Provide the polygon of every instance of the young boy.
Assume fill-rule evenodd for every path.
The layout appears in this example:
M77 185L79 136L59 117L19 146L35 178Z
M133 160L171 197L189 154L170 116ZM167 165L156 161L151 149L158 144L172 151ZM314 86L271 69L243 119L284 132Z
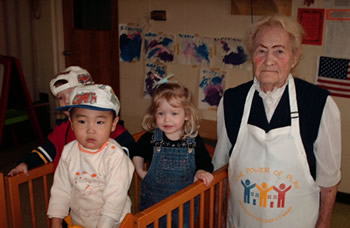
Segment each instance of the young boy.
M56 125L53 130L48 136L42 145L39 146L30 153L27 154L17 162L17 166L8 173L9 177L23 172L28 175L28 170L53 161L56 168L64 146L75 139L75 137L67 117L66 119L56 121ZM51 80L50 87L52 94L57 98L59 107L69 105L69 100L71 92L76 86L80 85L93 84L93 80L88 71L77 66L70 66L63 71L57 74L55 78ZM135 146L135 141L129 132L122 125L118 123L115 131L111 133L110 137L115 139L123 148L127 153L131 152ZM68 117L68 112L66 111L63 113Z
M70 100L70 105L59 108L57 110L69 110L69 120L77 139L65 145L62 155L55 173L47 215L52 219L52 227L61 227L62 223L62 219L68 215L70 209L73 225L77 225L85 227L116 227L130 210L131 206L131 202L127 194L132 180L134 169L133 164L121 147L115 140L109 137L111 132L115 130L119 119L118 114L120 106L118 98L110 87L106 85L88 85L76 87L72 92Z

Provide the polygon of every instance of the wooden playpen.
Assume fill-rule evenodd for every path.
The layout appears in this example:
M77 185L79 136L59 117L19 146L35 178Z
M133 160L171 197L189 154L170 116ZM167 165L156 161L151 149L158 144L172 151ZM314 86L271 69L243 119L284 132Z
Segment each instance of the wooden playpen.
M190 201L190 221L191 227L220 227L225 221L226 213L225 204L226 195L227 165L213 173L214 179L210 185L206 187L200 180L155 205L143 211L138 212L139 196L139 189L140 181L135 171L133 185L132 197L136 214L127 214L119 227L124 228L136 227L141 228L153 223L155 228L158 228L158 219L166 215L168 223L168 227L171 227L171 214L173 210L179 209L179 227L182 228L183 217L182 213L184 204ZM30 223L32 228L39 227L50 227L50 222L46 215L49 197L49 192L52 182L53 168L53 164L51 163L34 169L29 171L29 176L22 174L11 177L7 177L0 173L0 227L14 227L12 228L25 227ZM195 222L194 199L199 196L199 213ZM211 145L206 145L212 155L214 149ZM137 140L142 134L135 134L134 137ZM25 188L25 194L20 188Z
M182 228L183 217L182 215L183 207L186 202L190 202L190 227L201 227L199 228L208 227L212 228L215 227L222 227L222 224L225 223L226 213L225 205L227 205L225 199L227 199L226 194L227 166L224 166L213 173L214 179L209 186L205 186L202 182L198 181L149 208L134 215L130 214L127 214L119 228L127 228L131 227L140 228L145 228L148 224L153 224L155 228L159 227L158 222L161 217L167 216L167 227L171 227L171 212L176 209L179 209L179 227ZM199 214L195 222L194 207L194 199L199 195Z

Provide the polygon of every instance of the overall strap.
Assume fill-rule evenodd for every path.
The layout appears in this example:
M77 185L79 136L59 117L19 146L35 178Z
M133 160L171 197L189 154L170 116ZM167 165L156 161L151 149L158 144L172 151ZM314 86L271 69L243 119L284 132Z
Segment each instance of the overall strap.
M155 147L157 152L160 152L162 144L163 138L163 132L158 128L156 128L153 135L155 143L155 144L154 148Z
M192 153L194 148L195 148L196 144L195 139L194 137L187 137L187 141L186 139L188 147L188 152L191 153Z

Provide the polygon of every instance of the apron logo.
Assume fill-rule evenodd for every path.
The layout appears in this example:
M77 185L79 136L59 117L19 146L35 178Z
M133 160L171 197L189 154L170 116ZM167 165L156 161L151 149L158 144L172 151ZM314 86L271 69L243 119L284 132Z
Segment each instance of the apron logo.
M293 207L285 204L288 198L288 192L299 189L299 183L291 174L287 174L282 170L272 170L269 168L247 168L243 171L240 171L234 180L240 182L243 189L243 200L240 200L240 205L245 213L257 220L261 222L268 223L274 222L281 219L289 214ZM273 216L274 212L277 216L272 218L260 218L252 212L260 209L271 210ZM260 181L262 175L272 176L274 178L265 178L267 181L258 182ZM269 184L268 181L273 181L273 185ZM277 177L278 182L274 181L275 177Z

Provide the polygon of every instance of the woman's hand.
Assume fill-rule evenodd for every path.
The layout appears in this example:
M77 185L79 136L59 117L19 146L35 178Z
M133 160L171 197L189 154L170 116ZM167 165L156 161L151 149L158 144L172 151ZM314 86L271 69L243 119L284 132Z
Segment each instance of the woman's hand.
M52 218L51 223L51 228L62 228L62 223L63 219L57 218Z
M214 178L212 174L211 173L204 170L198 170L195 175L194 180L194 182L198 180L202 180L205 185L208 186L209 186L211 182Z

